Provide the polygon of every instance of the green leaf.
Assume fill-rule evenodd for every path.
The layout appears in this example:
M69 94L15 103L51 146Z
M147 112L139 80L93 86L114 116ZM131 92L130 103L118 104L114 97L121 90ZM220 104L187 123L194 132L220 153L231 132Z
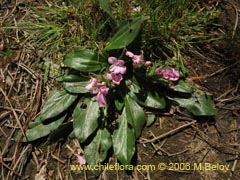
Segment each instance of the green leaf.
M30 121L29 126L30 129L38 125L42 122L41 115L39 115L34 118L34 119Z
M151 91L153 92L148 91L145 98L146 98L144 102L141 102L140 100L140 104L146 107L148 107L158 109L164 109L166 105L165 99L162 97L160 97L156 91Z
M54 118L62 113L73 104L77 97L77 95L73 95L69 94L64 90L62 90L60 91L55 89L50 92L48 97L45 103L43 108L40 113L35 119L30 122L29 127L32 128L40 124L44 121L48 119Z
M78 139L80 143L84 142L97 128L98 127L99 109L98 103L92 98L93 99L86 98L85 100L84 98L84 102L87 106L86 109L81 108L79 104L78 104L74 110L73 115L73 126L75 135Z
M215 107L215 105L213 101L210 96L202 92L198 93L196 93L190 98L169 98L177 102L180 106L185 108L189 111L193 113L193 115L198 116L212 116L216 115L217 111Z
M75 94L83 93L87 93L88 91L85 87L89 82L89 77L83 77L79 75L71 74L70 75L64 76L62 79L62 81L64 89L70 93L77 93Z
M151 126L154 122L156 117L155 114L148 114L147 117L147 121L146 125L147 127Z
M133 94L137 94L141 93L141 89L138 82L137 81L135 77L133 77L132 84L130 85L130 89Z
M119 161L124 165L129 165L131 162L131 160L135 152L135 133L133 127L132 127L128 124L126 111L126 107L125 107L119 120L119 125L118 129L113 132L113 145L114 153Z
M100 6L111 18L112 19L115 21L116 21L115 17L113 15L110 7L109 0L99 0Z
M120 111L123 109L124 105L124 103L122 99L117 98L115 99L114 100L115 106L119 112Z
M56 142L64 140L68 137L70 136L71 132L73 132L72 121L69 121L62 123L60 126L49 135L47 140L49 143L54 142Z
M131 20L130 20L127 22L121 27L120 28L115 35L107 40L107 44L106 45L105 50L108 50L119 49L127 47L137 36L141 27L141 24L146 20L150 18L147 16L139 16L141 17L136 17Z
M74 50L74 51L70 53L65 56L65 60L63 62L66 66L80 71L87 72L92 72L101 70L102 68L106 66L106 63L103 62L104 59L107 63L107 60L106 60L96 52L93 50Z
M112 142L111 135L107 129L99 129L96 135L93 139L92 141L89 145L85 146L84 150L85 154L84 155L88 164L93 166L101 163L106 159L108 151L112 146ZM95 174L98 175L99 171L94 171Z
M146 107L158 109L164 109L166 105L165 99L162 97L160 97L158 93L152 88L153 89L148 89L144 91L140 89L138 82L135 80L133 80L132 84L130 86L130 90L129 95L141 105Z
M141 89L138 82L135 77L134 75L133 78L129 87L130 92L127 94L130 96L136 101L139 101L138 97L136 96L141 95L145 92L142 91L143 88Z
M63 69L60 67L61 66L55 63L51 63L50 61L46 61L43 66L44 72L44 82L46 82L48 77L53 78L58 78L58 79L62 77L64 74L64 73Z
M190 85L184 81L182 80L181 80L174 86L173 90L176 91L186 93L192 93L194 90L194 88Z
M71 74L63 76L62 80L60 81L63 82L74 82L85 81L89 79L90 78L85 78L79 75L74 74Z
M88 83L89 85L89 79L82 79L82 81L74 82L63 82L63 86L65 90L71 93L86 93L89 91L85 88Z
M45 125L46 124L39 124L31 129L28 129L26 133L26 135L23 139L23 142L27 142L36 140L42 137L44 137L48 135L53 131L57 129L62 123L66 117L66 115L65 115L60 118L50 123Z
M49 95L43 108L40 113L41 118L40 119L41 122L47 119L52 118L58 115L64 111L71 106L76 99L77 97L77 95L73 95L68 93L64 90L58 91L60 90L52 90Z
M68 137L71 139L75 139L76 137L74 131L72 131L69 135Z
M144 126L146 122L146 116L142 107L140 107L136 101L132 99L129 95L126 95L125 100L125 109L127 121L133 128L135 133L136 138L138 138L141 134L142 129Z

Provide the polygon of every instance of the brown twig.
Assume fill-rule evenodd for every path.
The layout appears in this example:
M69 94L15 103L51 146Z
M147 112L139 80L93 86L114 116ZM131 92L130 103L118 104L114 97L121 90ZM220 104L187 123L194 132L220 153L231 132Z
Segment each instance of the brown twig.
M2 158L0 158L0 164L1 164L7 169L14 173L16 175L20 177L22 176L20 174L16 172L6 164L2 161Z
M238 9L237 8L233 3L229 2L232 6L234 8L236 17L234 26L232 34L232 40L234 38L235 34L238 24L239 18Z
M220 101L219 100L225 97L236 88L232 88L223 93L218 97L214 100L216 101Z
M162 153L160 153L163 152L164 153L168 155L170 154L161 147L165 144L166 140L167 139L164 139L160 146L158 146L153 142L151 142L152 147L154 148L155 152L156 153L160 155L162 155ZM157 137L150 131L152 137L155 138ZM160 152L159 151L160 151L162 151Z
M36 114L40 105L41 98L42 88L42 79L40 76L40 81L38 86L37 89L38 89L37 94L36 101L32 110L27 118L23 128L23 133L21 134L20 135L19 139L16 145L14 155L14 161L16 164L16 162L18 158L18 151L20 144L21 143L24 136L25 136L25 132L28 127L29 124L31 120Z
M239 101L240 99L240 94L239 96L227 98L218 100L218 102L222 103L223 102L228 102L235 101Z
M212 77L226 70L227 69L228 69L235 66L239 63L240 63L240 61L236 61L236 62L232 64L217 71L209 75L207 75L207 78Z
M18 125L21 130L23 134L25 134L22 126L16 112L11 103L9 99L8 98L8 97L1 87L0 86L0 90L4 96L9 105L14 116Z
M169 157L174 156L181 154L182 154L188 151L188 149L185 149L182 151L174 153L170 153L164 149L162 148L166 141L166 139L164 139L160 146L158 146L153 142L151 142L151 144L153 147L155 151L155 152L159 154L159 150L160 151L164 153ZM156 138L156 136L151 132L150 132L153 137Z
M32 150L32 146L33 145L29 144L25 147L24 148L19 157L17 162L15 164L12 169L15 171L22 172L23 168L24 168L28 158L29 153L27 152L30 152ZM12 176L12 172L10 175Z
M225 144L217 142L213 140L203 132L196 127L194 126L191 127L196 131L197 136L198 135L200 135L198 136L213 148L220 152L224 153L225 154L230 154L235 155L240 153L240 151L236 149L231 148L230 149L229 144Z
M190 122L181 126L170 131L154 138L152 139L140 138L139 142L142 143L148 143L155 142L155 141L163 139L174 134L183 129L196 123L196 121L191 121L193 122Z

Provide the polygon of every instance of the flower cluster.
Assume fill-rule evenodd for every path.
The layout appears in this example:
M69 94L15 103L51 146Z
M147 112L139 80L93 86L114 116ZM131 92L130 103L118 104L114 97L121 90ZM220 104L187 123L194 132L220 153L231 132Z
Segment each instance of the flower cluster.
M123 78L123 74L125 74L127 70L126 65L125 67L125 62L123 60L119 60L115 57L110 57L109 56L108 61L111 65L109 69L110 71L110 73L107 73L107 78L113 82L114 84L119 85Z
M156 67L155 74L157 75L161 75L162 77L162 78L173 81L177 81L178 80L180 75L179 71L171 67L166 68L168 69L163 69L163 67L161 66L157 68Z
M131 58L132 58L133 64L132 62L133 67L138 67L144 64L144 66L149 66L153 63L150 61L148 61L144 62L143 57L142 55L136 55L133 53L129 51L128 52L127 50L125 55Z
M118 85L120 84L123 79L123 75L127 72L127 68L125 65L125 61L120 59L120 60L115 57L110 56L108 59L109 64L111 64L109 68L109 72L104 75L106 76L102 76L111 81L112 81L113 84ZM97 94L96 98L99 105L99 107L105 107L107 104L106 100L106 96L109 92L109 88L107 87L105 82L100 82L96 79L92 77L89 83L85 88L92 94ZM171 67L169 67L165 69L161 66L155 69L155 75L159 75L163 78L172 81L176 81L178 80L180 75L179 71ZM144 66L144 67L148 67L152 65L152 61L144 61L142 55L137 55L127 50L125 55L131 58L133 67L138 68Z
M109 68L110 73L108 73L106 74L107 78L113 82L114 84L119 85L123 78L123 74L125 74L127 70L127 69L123 60L119 60L115 57L110 57L109 56L108 61L111 65ZM101 82L101 83L96 79L95 78L91 78L90 82L85 88L92 94L97 94L97 98L96 99L99 105L99 107L104 107L107 105L106 98L107 93L108 95L109 89L108 87L107 87L105 82Z
M97 79L93 78L91 78L90 82L85 88L92 94L97 94L97 101L99 105L99 107L105 107L107 103L106 104L106 99L105 97L108 93L109 89L105 84L105 82L99 83Z

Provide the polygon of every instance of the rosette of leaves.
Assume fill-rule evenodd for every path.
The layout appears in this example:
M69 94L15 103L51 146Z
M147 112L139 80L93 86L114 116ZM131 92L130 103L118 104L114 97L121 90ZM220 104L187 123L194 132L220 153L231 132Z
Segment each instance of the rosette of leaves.
M105 48L102 50L84 49L76 50L66 55L63 62L68 71L58 80L62 83L62 89L59 90L55 89L51 91L40 113L30 124L23 141L26 142L33 141L45 136L55 134L60 134L68 129L68 136L77 138L84 148L85 153L84 155L89 165L95 165L105 161L109 151L112 147L114 154L120 163L124 165L129 165L136 151L136 141L139 137L143 128L146 124L146 118L145 109L152 110L160 110L164 109L169 101L173 101L190 111L193 115L200 116L211 116L215 115L216 111L211 97L204 93L196 93L192 87L183 80L180 80L170 87L168 81L165 81L158 77L153 76L155 65L148 68L143 68L133 69L130 63L126 63L128 71L124 79L119 86L113 86L107 96L108 107L99 108L95 95L90 94L85 87L89 82L89 74L94 74L100 77L106 71L109 66L107 61L108 57L108 52L112 52L122 50L134 41L138 34L142 23L148 19L148 17L135 17L129 22L122 25L116 33L107 40ZM177 96L182 93L188 96ZM95 170L95 174L100 173Z

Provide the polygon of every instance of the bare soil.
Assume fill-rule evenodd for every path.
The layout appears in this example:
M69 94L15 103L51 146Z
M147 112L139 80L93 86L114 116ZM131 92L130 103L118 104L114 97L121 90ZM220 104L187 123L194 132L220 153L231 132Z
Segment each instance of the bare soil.
M212 94L218 110L217 117L194 117L178 107L173 107L169 113L161 114L152 126L145 128L137 145L137 152L133 162L137 165L155 165L156 170L112 171L106 170L97 178L89 171L75 171L70 169L70 164L77 164L75 153L81 152L80 146L76 140L63 139L56 143L37 142L30 144L24 144L16 142L12 139L20 129L32 118L37 114L51 86L51 82L44 86L42 80L43 74L40 70L39 63L41 59L36 52L28 53L32 46L28 44L23 48L18 40L18 31L3 31L0 23L0 47L2 51L9 47L13 50L9 55L0 54L0 140L0 179L73 179L110 179L169 180L173 179L186 180L208 180L212 179L221 180L236 180L240 178L240 87L240 24L238 20L240 9L240 1L219 1L218 7L222 8L223 12L218 21L222 26L216 31L225 37L221 40L187 47L184 51L184 62L189 71L188 79L195 87ZM19 18L18 14L24 13L19 5L16 9L13 3L7 3L2 0L0 8L1 16L8 14L7 18L0 20L11 22ZM108 163L112 164L116 163L116 159L112 156Z

